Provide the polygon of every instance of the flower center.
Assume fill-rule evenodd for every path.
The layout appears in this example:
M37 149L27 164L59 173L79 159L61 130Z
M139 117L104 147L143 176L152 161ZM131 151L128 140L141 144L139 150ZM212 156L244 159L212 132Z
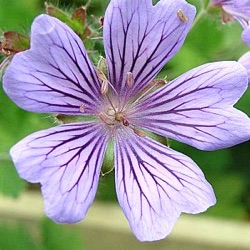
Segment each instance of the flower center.
M112 132L113 134L120 128L124 128L126 127L132 129L132 130L137 136L142 137L146 137L146 133L141 130L137 128L132 124L130 123L126 117L126 116L125 112L114 110L114 109L109 107L106 111L107 112L101 112L99 113L99 117L109 128Z
M111 134L115 135L120 129L130 129L137 135L141 137L146 137L146 134L141 130L135 127L129 120L126 113L126 109L122 108L120 108L115 104L118 102L108 96L108 91L104 96L105 102L107 104L102 107L102 112L99 112L98 116L102 122L104 122L107 126L111 133Z
M130 124L126 116L125 112L121 111L120 111L112 104L110 107L109 105L107 109L106 107L106 110L100 112L98 116L104 123L110 126L117 126L121 125L125 126L129 126Z
M163 83L158 80L153 80L145 89L131 100L126 100L127 96L124 97L123 100L119 100L119 95L112 84L111 84L102 70L97 68L97 73L98 77L101 82L100 91L103 97L103 106L100 107L100 110L97 116L100 120L106 124L108 129L110 130L112 134L116 134L119 129L124 129L128 130L130 129L137 135L141 137L146 137L146 134L141 130L136 127L129 118L128 115L129 114L128 109L130 105L135 103L142 99L143 97L149 93L156 87ZM133 88L135 81L132 72L127 72L126 77L126 83L129 88Z

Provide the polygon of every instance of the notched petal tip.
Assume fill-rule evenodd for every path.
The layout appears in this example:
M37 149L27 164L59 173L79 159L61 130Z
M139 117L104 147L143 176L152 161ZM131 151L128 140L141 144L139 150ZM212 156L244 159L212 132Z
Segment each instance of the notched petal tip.
M14 56L4 75L3 80L4 90L15 103L20 107L28 111L46 113L58 113L66 115L82 115L79 108L83 103L85 107L84 115L90 115L94 114L101 101L100 84L93 66L88 57L87 53L81 40L67 25L55 18L47 15L40 15L34 21L32 25L31 36L31 48L25 52L21 52Z
M212 187L206 180L202 172L196 164L188 157L154 141L148 138L139 137L133 134L126 138L118 139L115 146L116 189L118 200L129 222L131 228L136 237L141 241L153 241L165 238L171 231L181 213L189 213L194 214L203 212L215 204L216 200Z
M105 15L104 28L104 44L110 78L110 80L114 85L118 93L123 93L127 91L133 96L147 86L161 69L180 49L185 39L194 19L196 11L195 7L183 0L170 1L162 0L158 2L153 6L151 0L111 0ZM128 72L133 73L133 81L130 77L128 82ZM140 16L143 12L143 18Z
M131 118L136 126L142 127L166 137L174 139L188 144L202 150L214 150L229 147L249 140L250 126L250 120L247 115L233 107L247 89L248 85L248 79L246 70L239 62L217 62L203 65L187 72L147 97L134 108L137 110L136 117Z
M16 167L17 171L22 178L33 183L41 183L44 200L44 209L46 214L53 220L59 223L74 223L82 220L85 216L94 199L96 192L102 163L107 144L108 137L103 133L102 127L97 122L86 122L84 123L79 123L63 125L35 133L25 138L19 142L12 148L10 152Z
M58 20L55 18L45 14L42 14L35 18L31 28L31 32L36 34L47 35L51 33L56 27L54 20Z

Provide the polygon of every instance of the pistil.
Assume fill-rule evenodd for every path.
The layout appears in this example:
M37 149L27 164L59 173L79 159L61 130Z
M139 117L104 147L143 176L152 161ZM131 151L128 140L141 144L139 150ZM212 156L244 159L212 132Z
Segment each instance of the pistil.
M114 125L114 119L113 119L106 114L107 113L101 112L99 114L100 119L106 124L109 125Z

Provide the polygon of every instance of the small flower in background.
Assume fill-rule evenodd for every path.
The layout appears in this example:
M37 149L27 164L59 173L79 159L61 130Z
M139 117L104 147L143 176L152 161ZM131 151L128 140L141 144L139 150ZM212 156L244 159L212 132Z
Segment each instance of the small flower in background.
M26 36L16 32L10 31L6 31L8 32L3 32L3 38L0 42L0 51L2 55L8 56L11 54L15 54L25 50L29 49L30 45L29 37Z
M212 5L216 6L220 6L222 9L222 20L224 23L228 23L234 19L238 21L241 25L243 28L242 36L242 40L248 45L250 45L250 1L248 0L212 0Z
M8 65L13 55L22 51L29 49L30 45L29 37L26 36L16 32L10 31L6 31L8 32L3 32L2 37L2 39L0 41L0 56L2 55L5 59L1 62L0 67L0 79L2 75L2 73Z
M94 200L104 155L109 142L114 142L115 168L115 181L118 200L134 234L140 241L150 241L162 239L168 235L182 212L194 214L202 212L217 202L212 188L197 165L188 157L148 137L148 131L186 143L202 150L213 150L229 147L250 139L250 120L245 114L232 107L247 89L247 72L238 62L220 62L207 64L191 70L161 87L162 81L153 80L162 67L179 51L192 24L195 14L195 8L184 0L167 1L161 0L154 7L150 0L111 0L104 18L103 37L108 69L108 74L94 67L89 58L81 40L69 27L57 19L46 15L41 15L34 20L31 32L31 49L15 55L3 78L4 90L18 106L31 112L54 113L64 116L83 116L82 122L65 124L35 133L18 142L10 152L18 172L21 177L32 183L40 182L45 204L45 213L53 220L60 223L74 223L83 219ZM85 116L92 117L92 121L84 121Z
M74 10L71 15L52 5L45 2L46 12L49 15L55 17L66 24L83 40L87 39L92 33L91 29L88 24L87 21L87 4L86 6L82 6Z
M246 68L248 75L248 82L250 85L250 51L247 52L241 56L239 60L237 61L240 63Z

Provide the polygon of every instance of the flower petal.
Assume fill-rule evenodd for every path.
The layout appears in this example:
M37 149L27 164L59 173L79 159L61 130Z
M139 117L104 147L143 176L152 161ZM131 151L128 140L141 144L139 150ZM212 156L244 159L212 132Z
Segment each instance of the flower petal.
M130 123L146 128L161 135L186 143L203 150L213 150L232 146L250 139L250 119L243 113L233 107L245 91L247 87L247 76L246 71L239 63L233 62L219 62L204 65L189 71L141 101L134 110L134 114L131 115Z
M126 76L127 72L132 72L134 79L134 86L131 91L130 96L136 93L146 86L162 68L166 62L172 58L178 51L182 45L193 21L195 14L195 7L182 0L171 1L165 0L161 0L154 7L151 0L111 0L106 12L104 22L104 43L109 71L110 82L115 86L116 90L123 95L130 88L126 82Z
M238 61L240 63L244 66L247 71L248 77L248 84L250 84L250 51L242 55Z
M20 176L30 182L35 183L40 182L42 186L42 191L45 202L45 214L56 222L65 223L74 223L83 219L94 199L97 188L100 171L107 143L107 137L98 124L91 122L83 123L69 124L56 127L35 133L25 138L19 142L12 148L10 152L18 172Z
M119 202L129 222L131 228L137 238L142 241L147 241L160 240L168 235L182 212L195 214L205 211L207 208L215 204L216 200L211 186L206 180L203 174L199 168L190 158L167 147L149 138L142 138L135 135L127 135L117 139L115 148L116 188Z
M240 8L242 7L245 8L243 7L248 8L250 7L250 1L248 0L234 0L234 5L236 8Z
M250 43L250 21L248 21L248 22L244 29L242 33L242 39L249 47Z
M93 113L100 99L100 85L93 66L89 60L82 42L78 36L66 25L57 19L46 15L41 15L33 21L31 33L31 49L27 51L19 53L15 55L3 78L3 82L4 90L17 105L24 109L35 112L70 114L81 114L80 107L84 104L86 113L90 114Z

